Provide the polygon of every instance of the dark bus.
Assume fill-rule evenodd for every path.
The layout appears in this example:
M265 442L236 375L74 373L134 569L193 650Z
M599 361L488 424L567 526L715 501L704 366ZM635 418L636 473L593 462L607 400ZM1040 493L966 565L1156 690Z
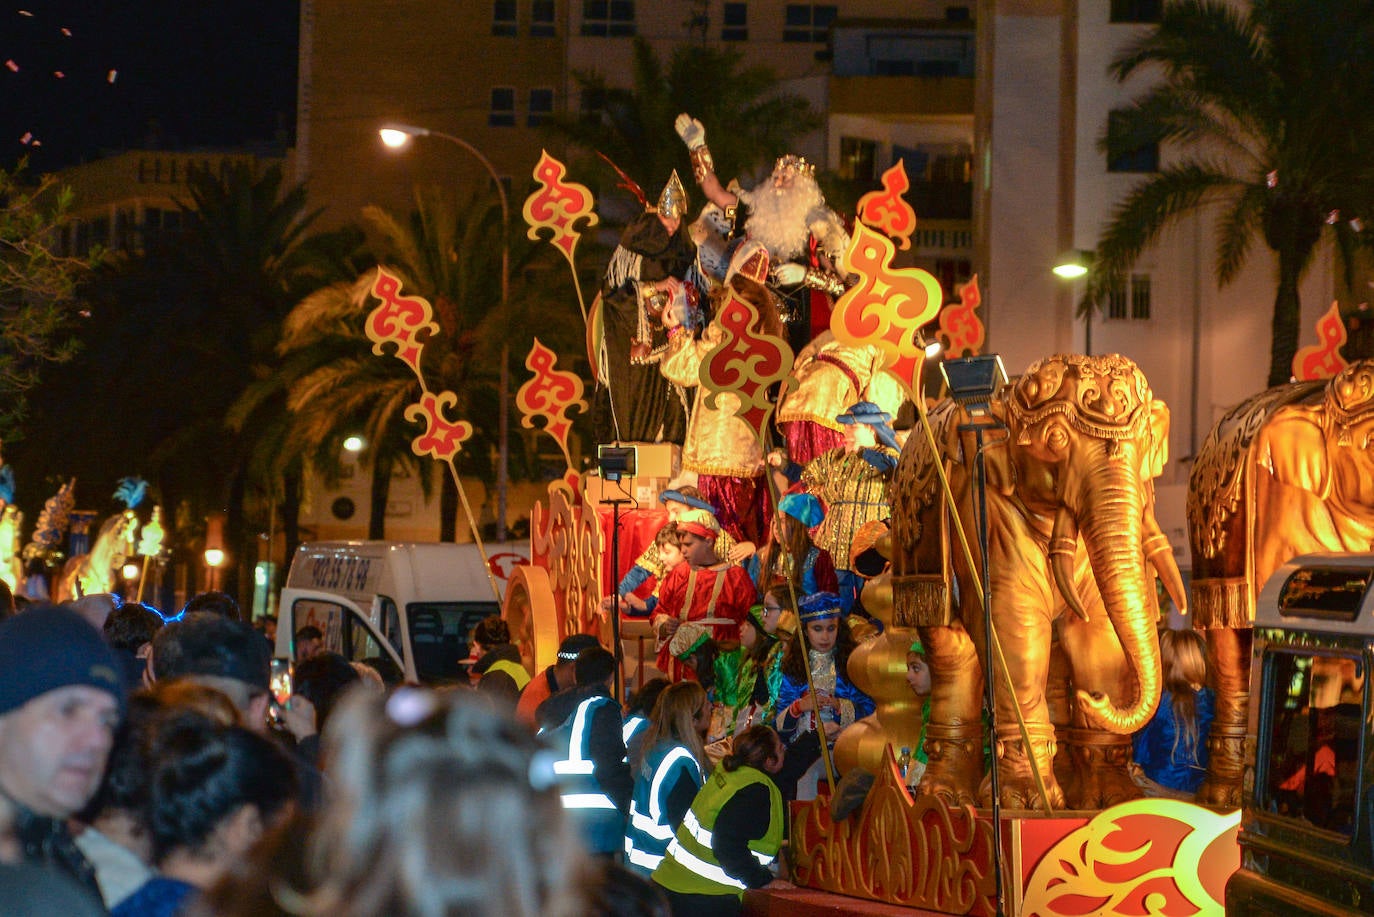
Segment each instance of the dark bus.
M1243 862L1226 887L1226 913L1248 915L1374 913L1374 809L1371 805L1374 770L1369 673L1374 654L1374 554L1324 554L1296 557L1270 577L1257 601L1251 676L1250 733L1256 745L1253 773L1248 775L1240 839Z

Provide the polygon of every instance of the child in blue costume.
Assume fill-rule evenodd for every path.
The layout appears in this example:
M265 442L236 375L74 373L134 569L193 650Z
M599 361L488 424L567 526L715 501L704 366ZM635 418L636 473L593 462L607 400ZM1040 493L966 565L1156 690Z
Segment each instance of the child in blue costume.
M843 729L874 712L875 702L848 679L847 662L856 645L845 622L841 596L832 592L821 592L801 600L798 608L802 634L788 643L782 659L782 677L777 702L777 726L787 746L786 759L777 780L785 798L796 798L796 780L820 757L820 733L831 746ZM808 687L807 670L816 693L814 700Z
M760 593L778 576L792 579L799 595L811 595L822 591L839 592L839 586L834 561L829 552L813 544L810 533L825 520L825 514L819 500L811 494L797 492L784 495L779 502L779 512L774 516L772 536L769 543L746 561L745 567Z
M1214 712L1214 694L1206 684L1205 640L1196 630L1166 630L1160 637L1161 662L1163 669L1164 689L1155 716L1134 738L1134 758L1142 773L1135 779L1146 791L1146 795L1191 798L1202 783L1208 762L1207 741Z

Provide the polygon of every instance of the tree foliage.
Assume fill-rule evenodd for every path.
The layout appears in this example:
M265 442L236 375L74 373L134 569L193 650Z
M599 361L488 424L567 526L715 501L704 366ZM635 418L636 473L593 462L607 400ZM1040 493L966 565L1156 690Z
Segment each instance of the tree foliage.
M1099 304L1119 285L1141 253L1178 219L1204 208L1216 217L1215 274L1223 286L1236 278L1257 239L1276 254L1277 272L1272 321L1270 385L1287 381L1299 334L1300 308L1298 285L1324 236L1330 235L1348 270L1352 252L1370 243L1363 226L1374 223L1374 120L1367 115L1374 103L1374 4L1368 0L1326 0L1317 8L1308 0L1255 0L1244 9L1218 0L1174 0L1165 4L1159 26L1125 49L1112 63L1112 74L1123 81L1144 70L1162 77L1119 115L1101 145L1111 157L1157 142L1169 153L1164 167L1135 186L1114 212L1097 245L1097 268L1089 286L1088 301Z
M693 44L675 47L666 66L643 38L635 40L631 88L616 86L598 71L578 71L574 75L589 110L556 116L547 122L550 133L594 161L594 150L606 154L653 198L675 168L690 185L690 160L672 125L678 113L687 112L703 122L719 175L727 177L754 173L788 150L789 142L820 127L823 121L804 98L781 91L777 75L768 67L744 65L743 51Z
M78 285L101 259L99 250L86 257L62 256L55 243L72 204L71 189L60 188L52 175L26 184L23 165L11 173L0 170L0 439L17 439L26 413L28 393L34 388L45 365L68 362L77 350L76 322L79 318Z

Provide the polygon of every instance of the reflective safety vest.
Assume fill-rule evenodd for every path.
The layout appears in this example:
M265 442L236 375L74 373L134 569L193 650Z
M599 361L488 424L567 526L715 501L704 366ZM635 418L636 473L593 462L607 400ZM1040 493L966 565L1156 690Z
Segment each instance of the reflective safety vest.
M636 776L629 820L624 839L627 866L647 877L660 864L672 838L675 826L668 823L665 805L667 795L677 784L683 774L688 775L696 787L700 788L703 778L701 766L688 748L668 741L658 742L644 758L644 762Z
M767 866L775 860L783 840L783 808L780 791L767 775L752 767L742 767L732 773L719 766L707 779L669 845L663 860L653 874L653 880L668 889L685 894L721 895L728 894L742 895L747 885L724 871L714 853L712 831L721 809L739 790L756 783L765 784L768 788L770 808L766 833L762 838L748 842L749 849L760 863Z
M553 748L567 755L553 764L563 807L586 841L592 853L613 853L622 848L625 818L602 788L595 774L593 760L589 757L591 721L596 710L607 704L618 706L613 698L601 694L583 700L572 715L559 726L544 733Z
M639 714L634 714L624 720L622 728L622 737L627 749L627 762L633 749L632 743L636 737L641 736L647 728L650 722L648 718Z

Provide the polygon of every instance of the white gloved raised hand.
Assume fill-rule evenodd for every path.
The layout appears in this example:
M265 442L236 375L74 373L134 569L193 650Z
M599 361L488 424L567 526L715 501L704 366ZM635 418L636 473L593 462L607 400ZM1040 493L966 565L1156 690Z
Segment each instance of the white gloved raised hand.
M789 286L799 284L806 278L806 267L800 264L792 263L784 263L774 269L774 276L778 285Z
M705 145L705 130L700 121L685 113L681 113L676 117L674 125L675 129L690 151Z

